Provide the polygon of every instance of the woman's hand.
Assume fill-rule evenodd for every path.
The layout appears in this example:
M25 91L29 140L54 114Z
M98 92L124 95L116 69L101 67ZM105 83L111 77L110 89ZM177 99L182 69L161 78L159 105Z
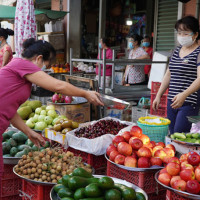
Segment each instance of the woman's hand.
M34 132L36 131L31 130L27 135L32 142L38 147L44 146L45 145L45 141L43 137L38 133Z
M172 99L173 104L172 102L171 107L174 109L180 108L183 104L185 100L187 97L183 92L178 94Z
M86 93L85 98L91 103L95 105L99 105L103 106L105 105L101 102L100 98L100 94L98 92L92 91L86 91Z
M155 99L154 99L152 107L154 111L158 109L159 108L160 100L161 98L157 96L156 97Z

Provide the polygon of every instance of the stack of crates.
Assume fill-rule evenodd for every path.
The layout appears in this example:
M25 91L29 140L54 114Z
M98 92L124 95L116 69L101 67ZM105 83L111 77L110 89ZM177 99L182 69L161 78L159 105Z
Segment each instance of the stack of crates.
M150 114L153 115L163 117L167 117L167 102L168 88L162 96L161 99L159 106L160 107L156 110L153 110L152 106L153 104L153 102L156 97L156 96L161 84L160 82L152 82L151 91L151 99Z

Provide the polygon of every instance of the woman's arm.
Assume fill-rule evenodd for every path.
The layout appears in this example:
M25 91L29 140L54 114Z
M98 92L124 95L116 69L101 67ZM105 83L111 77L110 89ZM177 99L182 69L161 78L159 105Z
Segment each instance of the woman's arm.
M3 57L2 67L6 65L9 61L10 53L7 51L5 51Z
M99 100L98 96L100 96L99 93L98 93L94 91L86 91L82 89L80 89L67 82L56 79L50 76L44 72L42 71L38 71L38 72L31 74L26 75L25 78L29 81L45 89L55 92L70 96L80 96L85 98L90 102L96 105L103 105L101 101Z
M141 56L135 59L150 59L150 57L147 53L146 55Z
M35 132L26 125L22 119L18 114L17 112L11 120L10 120L13 126L20 130L27 135L32 142L37 146L40 147L40 143L43 147L45 145L45 141L41 135Z
M181 93L180 93L173 98L172 101L173 103L171 105L172 108L176 109L182 106L184 102L187 97L200 89L200 65L197 69L197 77L193 83L184 91Z

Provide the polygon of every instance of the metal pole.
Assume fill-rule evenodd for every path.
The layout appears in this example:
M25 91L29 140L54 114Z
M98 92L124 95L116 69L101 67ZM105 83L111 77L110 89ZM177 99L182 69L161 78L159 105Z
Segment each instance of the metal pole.
M200 4L200 0L196 0L196 18L199 19L199 10Z
M102 29L101 31L102 27L102 10L103 4L103 0L99 0L99 36L98 40L99 38L99 42L102 37Z
M102 93L105 94L105 80L106 76L105 78L106 74L106 51L107 50L103 49L103 82Z
M115 75L115 63L113 63L112 66L112 75L111 79L112 77L111 87L112 91L114 89L114 85ZM115 61L115 51L113 48L112 61Z
M98 82L100 88L101 86L101 64L98 63ZM101 50L100 47L98 51L99 51L98 56L99 54L99 59L101 59L102 55L101 54Z
M70 48L70 75L74 74L73 73L73 65L72 60L73 54L73 50L74 49Z

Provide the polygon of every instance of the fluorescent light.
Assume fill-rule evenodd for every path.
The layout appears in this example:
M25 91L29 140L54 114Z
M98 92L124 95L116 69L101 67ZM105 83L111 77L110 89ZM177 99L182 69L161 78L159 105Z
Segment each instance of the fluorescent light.
M131 26L133 23L131 19L129 18L127 19L126 20L126 25Z

